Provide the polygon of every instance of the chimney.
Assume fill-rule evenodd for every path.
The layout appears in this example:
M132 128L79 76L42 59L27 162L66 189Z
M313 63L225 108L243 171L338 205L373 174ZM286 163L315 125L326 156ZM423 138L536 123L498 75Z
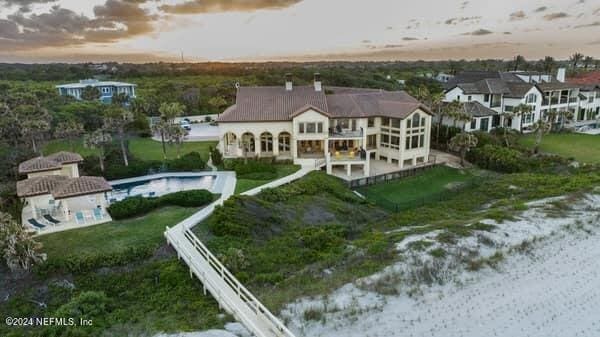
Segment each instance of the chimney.
M286 73L285 78L285 85L286 91L291 91L293 90L292 75L291 73Z
M322 90L322 86L321 77L320 73L315 73L314 76L314 88L316 92L321 92Z
M564 68L559 68L557 74L557 80L560 82L565 82L566 69Z

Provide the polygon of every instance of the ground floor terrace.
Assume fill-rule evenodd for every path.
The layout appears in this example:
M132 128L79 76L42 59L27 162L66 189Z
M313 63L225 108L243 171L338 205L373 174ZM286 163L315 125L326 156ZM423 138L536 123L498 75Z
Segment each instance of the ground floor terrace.
M44 234L77 228L85 227L112 221L112 219L106 210L108 203L103 192L97 194L85 195L55 200L49 195L38 196L33 198L26 198L25 203L22 213L22 223L27 227L41 234Z

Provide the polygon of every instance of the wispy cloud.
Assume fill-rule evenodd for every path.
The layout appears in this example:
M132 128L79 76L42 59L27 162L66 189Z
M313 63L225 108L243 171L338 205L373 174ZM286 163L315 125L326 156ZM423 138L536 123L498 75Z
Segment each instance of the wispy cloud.
M482 17L480 16L474 16L470 17L456 17L447 19L444 23L447 25L455 25L459 23L468 22L475 23L479 21Z
M493 32L489 30L485 29L479 29L472 32L464 33L463 35L481 36L486 35L493 34Z
M546 11L549 8L546 6L542 6L537 8L533 11L537 13L538 13Z
M520 10L521 11L517 11L510 14L510 21L515 21L522 20L526 18L526 15L524 11Z
M418 38L412 37L405 37L401 40L406 41L412 41L419 40Z
M544 16L544 19L548 21L552 21L554 20L561 19L569 17L569 16L567 13L563 12L558 12L554 13L548 14Z
M573 27L577 29L582 28L595 27L600 26L600 21L595 21L595 22L588 24L584 24L575 26Z
M221 0L189 0L182 3L173 5L164 5L160 6L160 9L165 12L175 14L186 14L209 13L236 11L242 11L247 12L265 9L279 9L289 7L303 1L301 0L257 0L253 1L243 0L229 0L225 1Z

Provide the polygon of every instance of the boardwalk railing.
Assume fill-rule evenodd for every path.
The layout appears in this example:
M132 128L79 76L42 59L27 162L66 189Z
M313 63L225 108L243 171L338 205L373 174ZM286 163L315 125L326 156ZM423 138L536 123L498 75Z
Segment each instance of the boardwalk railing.
M235 184L235 177L234 184L228 188L228 191L223 193L220 199L207 207L181 222L172 228L167 227L165 233L166 239L177 252L179 258L182 258L189 267L191 275L198 277L204 286L205 294L207 289L222 308L231 314L257 337L295 337L293 333L254 296L208 249L196 236L190 229L211 214L215 206L221 204L232 195ZM302 177L315 168L302 168L298 172L254 189L243 193L247 195L256 195L265 188L271 188L286 184Z
M443 164L430 162L422 165L407 169L391 172L386 173L378 175L367 177L347 181L349 188L356 188L363 187L388 181L400 179L407 177L414 176L422 172Z

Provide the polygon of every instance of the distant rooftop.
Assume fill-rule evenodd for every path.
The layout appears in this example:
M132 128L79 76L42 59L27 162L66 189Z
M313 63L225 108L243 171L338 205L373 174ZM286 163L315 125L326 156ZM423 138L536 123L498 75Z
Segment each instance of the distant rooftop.
M64 88L68 89L77 88L84 88L88 86L95 87L113 86L113 87L136 86L138 85L124 82L110 81L101 81L94 79L85 79L80 81L77 83L72 83L60 85L57 85L56 88Z

